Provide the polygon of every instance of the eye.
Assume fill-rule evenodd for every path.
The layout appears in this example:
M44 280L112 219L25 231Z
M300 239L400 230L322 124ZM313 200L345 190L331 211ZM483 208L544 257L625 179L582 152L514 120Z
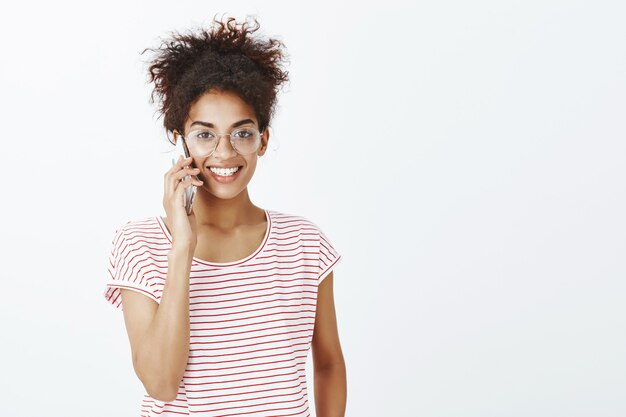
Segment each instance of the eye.
M254 136L254 132L252 129L246 128L245 129L241 129L234 132L234 136L241 138L248 138Z
M212 139L216 137L216 136L213 132L206 130L208 131L199 131L193 135L198 139Z

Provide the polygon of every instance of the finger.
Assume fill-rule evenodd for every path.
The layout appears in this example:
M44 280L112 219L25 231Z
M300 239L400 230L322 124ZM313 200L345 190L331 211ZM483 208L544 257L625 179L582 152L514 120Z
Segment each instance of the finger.
M203 184L203 181L191 176L192 177L187 177L178 182L178 184L184 184L195 185L197 186Z
M167 171L167 173L171 173L176 172L185 166L189 166L192 161L193 157L184 158L183 155L179 155L178 159L176 160L172 159L172 164L171 168Z
M164 178L164 189L166 194L170 194L172 189L174 190L177 182L178 182L184 177L189 175L194 176L201 171L199 169L187 166L188 167L183 167L178 164L174 164L172 168L165 173ZM185 162L182 158L179 162Z
M174 180L179 180L189 175L194 176L200 172L200 169L197 168L185 167L179 171L172 174L172 178L176 179Z
M189 186L196 185L196 186L201 184L204 182L202 181L192 177L189 178L182 180L184 181L179 182L180 185L178 186L183 186L184 188L188 188Z
M186 189L193 185L197 186L201 184L201 181L192 179L193 178L189 178L181 181L176 185L175 193L175 200L179 206L184 206L184 199L183 195Z
M180 207L184 206L184 196L183 196L186 185L190 182L187 180L183 180L177 182L174 188L173 198L174 198L175 205Z
M193 174L197 173L190 169L184 169L179 172L171 176L172 180L172 186L171 184L172 189L175 189L177 185L181 183L181 181L186 180L191 181L195 185L201 185L200 180Z
M190 178L184 178L176 183L175 186L175 191L178 192L180 188L181 189L185 190L184 189L189 187L193 185L198 186L202 185L203 181L197 179L192 177L188 177Z
M165 195L169 195L175 190L174 185L175 187L175 183L170 176L181 169L180 163L184 161L183 156L184 155L180 155L176 161L173 157L171 161L172 165L164 174L164 187Z
M180 167L187 166L191 163L193 159L191 156L186 158L183 158L182 154L177 162L177 165Z

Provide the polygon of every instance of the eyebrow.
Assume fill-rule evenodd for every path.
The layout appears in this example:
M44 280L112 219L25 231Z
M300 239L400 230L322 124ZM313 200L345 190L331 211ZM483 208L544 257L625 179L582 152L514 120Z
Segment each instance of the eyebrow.
M231 126L231 128L234 128L244 124L251 123L255 124L254 120L250 119L245 119L234 123ZM189 126L193 126L197 124L207 127L211 128L215 128L215 125L211 123L202 121L195 121Z

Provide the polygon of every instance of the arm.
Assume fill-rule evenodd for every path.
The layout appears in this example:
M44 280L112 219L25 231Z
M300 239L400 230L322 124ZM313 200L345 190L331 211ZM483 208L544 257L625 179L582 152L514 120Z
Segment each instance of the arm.
M193 251L185 248L173 248L168 254L168 268L166 281L159 304L150 298L131 290L121 289L125 323L131 345L133 368L150 396L161 401L173 401L176 397L179 385L185 371L188 359L190 333L189 314L189 276Z
M334 303L333 288L333 272L330 272L318 287L317 308L312 345L314 369L315 404L317 417L344 417L346 405L347 393L346 368L339 340Z

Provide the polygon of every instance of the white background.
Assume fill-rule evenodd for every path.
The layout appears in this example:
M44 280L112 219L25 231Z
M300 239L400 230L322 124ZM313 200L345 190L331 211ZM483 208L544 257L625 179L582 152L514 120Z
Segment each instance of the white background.
M303 215L319 224L344 258L335 270L335 291L341 341L348 368L348 417L626 416L625 190L626 166L626 6L620 1L559 1L317 2L155 1L135 2L20 2L0 6L2 155L2 266L0 415L7 416L136 416L144 390L133 369L122 313L105 302L103 295L108 255L115 228L128 220L162 213L162 175L170 167L162 124L148 98L150 91L140 50L154 46L171 30L182 30L210 22L214 15L258 16L262 35L282 39L290 55L290 83L280 94L269 149L249 186L252 201L260 207ZM314 409L312 370L309 356L309 400Z

